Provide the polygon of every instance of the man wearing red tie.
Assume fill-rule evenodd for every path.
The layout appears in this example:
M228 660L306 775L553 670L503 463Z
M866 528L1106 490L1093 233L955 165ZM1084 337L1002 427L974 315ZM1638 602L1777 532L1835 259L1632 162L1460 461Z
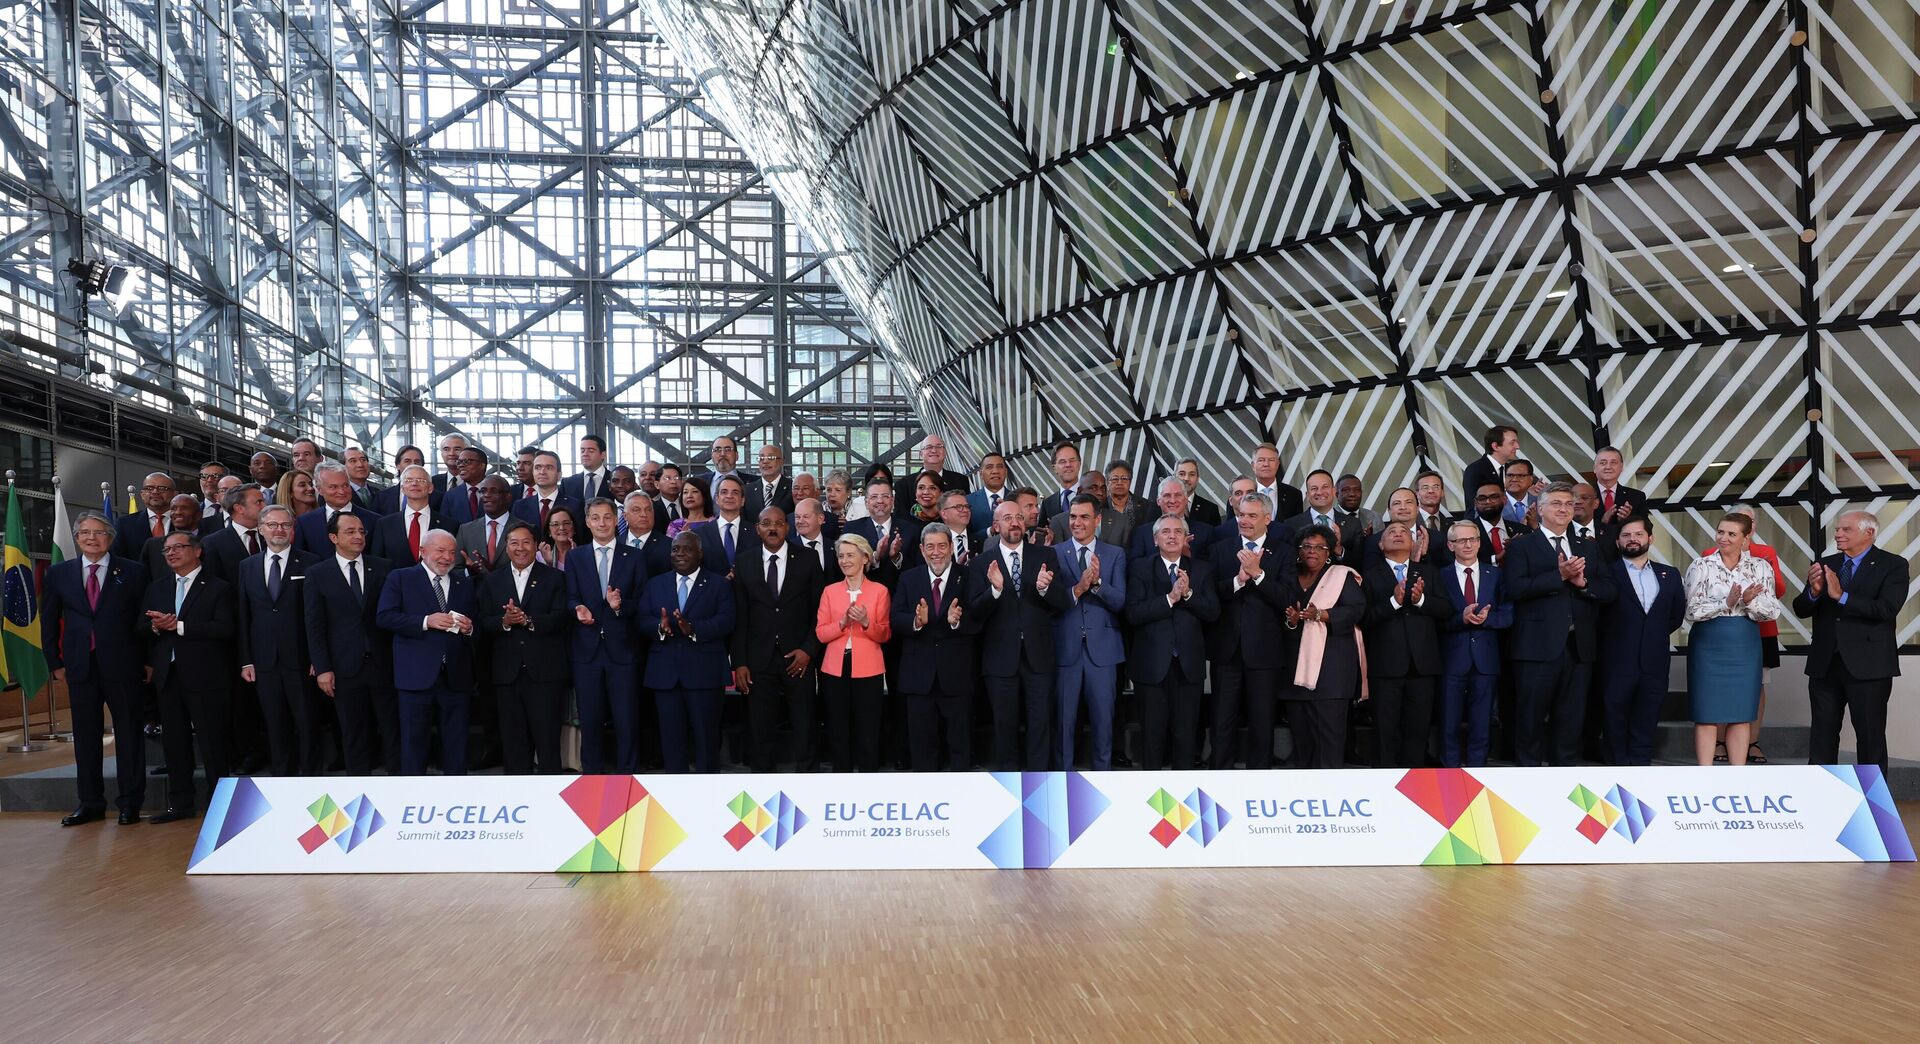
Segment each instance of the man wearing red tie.
M403 496L399 510L392 514L378 518L373 524L370 553L389 562L396 570L418 564L423 538L435 530L453 533L453 527L446 517L431 507L432 478L422 465L411 465L401 470L400 485Z
M509 511L512 501L512 488L504 477L490 474L480 481L477 488L481 504L481 516L462 525L457 532L457 546L460 561L477 578L490 571L504 555L504 542L508 526L518 522Z
M533 488L530 494L513 502L510 509L513 515L533 527L539 542L549 541L548 521L554 508L563 507L571 511L576 519L581 517L583 505L567 496L559 475L561 464L557 453L541 449L534 454L532 466Z
M1647 498L1643 491L1620 484L1619 480L1624 470L1624 460L1620 450L1610 446L1597 450L1594 467L1594 486L1599 498L1597 519L1600 541L1609 546L1616 542L1621 525L1628 519L1646 514Z

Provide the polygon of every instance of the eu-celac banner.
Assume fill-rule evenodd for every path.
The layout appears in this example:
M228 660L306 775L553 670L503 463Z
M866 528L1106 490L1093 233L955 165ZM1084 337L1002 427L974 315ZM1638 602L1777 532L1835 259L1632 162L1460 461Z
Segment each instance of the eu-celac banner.
M1913 861L1914 851L1883 777L1874 766L1773 766L1737 768L1523 768L1387 770L629 776L241 778L221 780L191 859L190 874L763 870L980 869L1830 861Z

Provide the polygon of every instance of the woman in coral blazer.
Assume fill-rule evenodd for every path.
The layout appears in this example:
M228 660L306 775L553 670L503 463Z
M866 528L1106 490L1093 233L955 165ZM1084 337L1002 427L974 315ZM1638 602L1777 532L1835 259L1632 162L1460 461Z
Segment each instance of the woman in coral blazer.
M816 634L824 646L820 668L820 694L826 710L835 771L878 771L882 700L885 672L882 645L889 637L890 592L865 572L874 554L868 542L859 535L843 535L835 542L836 558L844 579L825 588L816 619Z

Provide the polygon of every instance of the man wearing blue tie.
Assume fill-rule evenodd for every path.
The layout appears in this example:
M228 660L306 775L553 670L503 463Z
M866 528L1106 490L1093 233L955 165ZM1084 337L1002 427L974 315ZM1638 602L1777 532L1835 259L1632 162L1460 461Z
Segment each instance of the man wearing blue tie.
M1051 460L1053 472L1062 487L1046 497L1041 505L1038 526L1044 528L1050 524L1054 516L1068 511L1074 497L1078 495L1081 466L1081 458L1076 445L1067 441L1062 441L1053 448Z
M586 506L586 522L591 542L570 551L565 571L570 608L575 618L570 656L579 716L581 770L588 775L605 772L603 729L611 721L615 735L615 759L612 772L634 773L639 767L639 699L636 685L635 612L646 581L641 553L615 539L615 502L598 497Z
M730 575L742 542L754 540L752 526L743 513L746 499L744 482L736 473L728 472L719 475L713 488L713 495L716 518L692 527L702 546L702 558L709 568Z
M719 743L723 693L730 679L728 649L736 618L732 585L715 571L703 569L702 540L685 530L674 538L670 553L673 571L648 581L642 615L655 630L644 679L656 697L665 770L674 773L687 772L690 728L693 769L701 774L719 771Z
M450 533L435 529L423 536L420 567L393 572L381 593L375 622L393 635L393 656L399 715L402 774L424 775L429 753L429 735L437 720L441 746L441 771L447 775L465 775L467 770L467 737L473 688L472 648L477 607L474 583L460 570L455 570L456 538Z
M1091 767L1097 771L1110 770L1117 667L1126 655L1117 622L1126 607L1126 574L1123 548L1096 540L1101 506L1092 495L1079 495L1068 510L1069 539L1053 546L1061 568L1060 582L1069 586L1069 605L1055 625L1060 766L1064 771L1073 769L1077 719L1082 701L1086 704L1092 746Z

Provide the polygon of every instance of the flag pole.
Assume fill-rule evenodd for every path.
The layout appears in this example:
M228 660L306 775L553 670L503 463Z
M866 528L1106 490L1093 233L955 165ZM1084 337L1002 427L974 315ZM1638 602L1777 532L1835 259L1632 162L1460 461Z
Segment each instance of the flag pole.
M101 481L100 490L104 512L110 528L114 525L118 515L113 506L112 490L110 481ZM103 737L111 737L115 735L115 730L113 724L105 724L103 728Z
M45 744L34 742L31 736L31 721L29 715L28 695L24 685L20 687L21 717L20 742L6 747L8 753L32 753L47 750ZM10 469L5 472L10 502L15 482L16 472Z
M63 731L59 726L56 704L51 679L46 687L47 702L46 732L30 736L31 740L61 743L71 743L74 739L72 731ZM58 544L60 524L65 521L64 503L60 489L61 479L56 475L51 478L56 504L56 516L54 541Z

